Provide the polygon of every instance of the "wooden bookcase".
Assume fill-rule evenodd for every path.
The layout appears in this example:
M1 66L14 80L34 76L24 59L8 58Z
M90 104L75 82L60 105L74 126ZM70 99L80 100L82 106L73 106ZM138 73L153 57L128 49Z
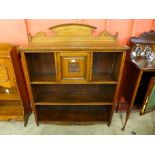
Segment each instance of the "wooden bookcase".
M128 47L117 44L117 35L113 36L107 32L103 32L100 36L93 36L91 31L96 28L88 25L76 24L64 24L49 28L55 33L52 37L47 36L42 31L34 36L29 36L29 45L20 47L19 50L21 52L22 64L31 101L37 125L41 122L52 123L50 122L61 123L83 123L106 122L110 125L115 108L118 94L126 52Z
M25 127L28 121L29 114L31 113L31 109L30 102L27 89L26 84L21 66L19 55L16 50L16 47L13 46L8 44L1 43L0 46L0 120L13 120L24 121L24 123Z
M143 115L154 110L155 110L155 95L154 97L155 91L155 60L153 60L151 64L147 64L145 57L139 56L135 58L131 58L128 56L126 60L124 71L124 78L122 81L121 86L122 84L122 89L120 89L120 91L118 99L119 105L118 103L118 108L123 104L127 105L125 122L123 127L122 130L124 130L128 121L130 114L132 110L140 111L140 115ZM134 37L130 38L130 42L131 50L140 45L143 51L147 46L151 47L154 52L155 50L155 31L149 31L151 32L146 32L142 33L138 38ZM123 97L124 102L122 104L121 101Z

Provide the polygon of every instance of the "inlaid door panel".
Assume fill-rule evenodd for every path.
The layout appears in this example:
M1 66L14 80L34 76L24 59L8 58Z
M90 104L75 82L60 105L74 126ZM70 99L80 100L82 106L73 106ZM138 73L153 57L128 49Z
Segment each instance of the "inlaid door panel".
M61 81L68 80L86 81L90 80L89 79L89 74L90 68L89 70L90 57L90 53L84 53L80 52L74 53L67 52L65 53L59 53L57 54L59 73L59 77Z
M9 59L0 59L0 86L7 87L9 87L10 88L15 86L15 81L14 77L13 70L11 63Z

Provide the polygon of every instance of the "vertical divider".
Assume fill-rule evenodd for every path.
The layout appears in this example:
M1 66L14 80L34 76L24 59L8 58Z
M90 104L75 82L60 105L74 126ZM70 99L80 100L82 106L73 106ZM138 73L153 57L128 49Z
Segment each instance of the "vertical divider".
M92 81L92 77L93 69L93 52L90 52L90 63L89 76L89 81Z
M32 92L32 88L31 87L29 75L27 65L25 54L24 52L21 52L21 60L24 73L25 78L26 80L26 84L28 89L28 93L30 98L32 110L33 110L35 117L36 124L39 125L37 115L36 108L34 102L34 100Z
M59 83L61 80L61 70L60 66L61 68L61 63L60 58L61 60L59 52L55 52L55 56L56 66L57 74L56 72L57 76L56 74L57 80Z
M56 77L56 82L60 81L59 80L59 73L58 65L57 61L58 63L57 58L57 54L58 53L54 52L54 57L55 65Z
M109 121L108 126L110 126L113 114L117 103L116 104L117 100L119 91L121 79L122 77L124 65L125 62L126 52L121 53L123 54L121 58L121 64L120 69L119 73L120 71L117 84L115 91L115 94L113 100L113 104L111 112Z

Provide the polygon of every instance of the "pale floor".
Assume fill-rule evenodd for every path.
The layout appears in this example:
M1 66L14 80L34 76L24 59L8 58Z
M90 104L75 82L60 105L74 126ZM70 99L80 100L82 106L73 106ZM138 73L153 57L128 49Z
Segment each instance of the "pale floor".
M30 116L28 124L26 128L24 126L22 122L11 121L7 122L0 122L0 134L3 135L132 135L131 131L132 132L136 133L138 135L145 134L150 135L155 134L155 112L149 113L143 116L139 116L139 112L133 112L131 114L127 125L125 131L122 131L121 128L122 128L125 117L125 113L115 113L110 127L107 126L107 124L103 124L85 125L65 125L45 124L40 124L39 127L36 126L33 115Z

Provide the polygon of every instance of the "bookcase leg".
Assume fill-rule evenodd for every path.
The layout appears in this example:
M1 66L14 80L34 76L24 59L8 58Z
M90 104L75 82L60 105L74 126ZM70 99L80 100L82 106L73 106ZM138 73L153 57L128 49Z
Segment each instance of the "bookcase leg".
M113 115L113 110L112 113L108 122L108 128L111 124L111 123Z
M31 111L30 111L26 113L24 117L24 127L26 127L27 126L29 117L31 113Z
M108 126L112 125L111 124L112 119L115 108L115 106L113 106L111 110L111 112L110 117L108 122Z
M26 127L28 123L28 121L25 121L24 123L24 127Z
M109 122L108 123L108 128L111 124L111 121Z
M36 115L35 116L35 121L37 126L39 127L39 123Z
M37 126L39 126L39 123L35 115L35 121Z
M34 115L35 121L37 126L39 127L39 121L38 123L37 113L35 107L32 107L32 110Z
M26 127L28 123L28 118L24 118L24 127Z
M131 111L130 107L127 112L125 121L124 125L122 129L122 131L124 131L128 120L131 112Z
M39 126L39 122L36 122L37 126L38 128Z

